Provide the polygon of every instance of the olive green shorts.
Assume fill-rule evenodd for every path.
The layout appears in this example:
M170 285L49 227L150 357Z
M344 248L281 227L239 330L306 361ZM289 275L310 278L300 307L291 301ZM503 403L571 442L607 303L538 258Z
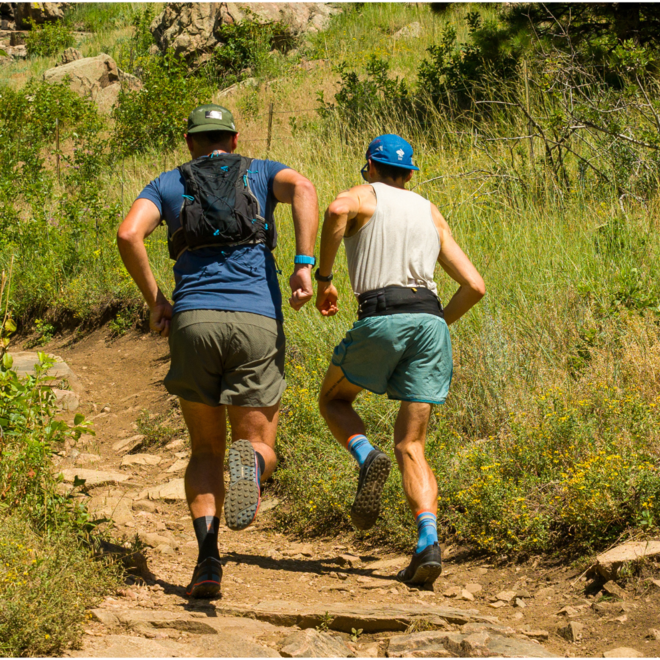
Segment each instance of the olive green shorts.
M164 382L168 392L187 401L203 403L210 406L229 405L244 407L269 407L278 403L286 387L284 376L285 352L285 339L281 322L254 313L210 310L190 310L175 314L172 320L169 338L171 365Z

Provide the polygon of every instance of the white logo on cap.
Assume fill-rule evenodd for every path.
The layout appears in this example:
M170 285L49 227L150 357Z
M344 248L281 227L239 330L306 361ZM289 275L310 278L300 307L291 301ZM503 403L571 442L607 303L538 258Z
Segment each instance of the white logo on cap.
M213 111L206 111L205 116L207 119L210 118L215 119L222 120L222 112L215 110L211 110Z
M403 160L402 159L405 154L405 152L401 149L400 149L396 151L396 153L399 157L399 160Z

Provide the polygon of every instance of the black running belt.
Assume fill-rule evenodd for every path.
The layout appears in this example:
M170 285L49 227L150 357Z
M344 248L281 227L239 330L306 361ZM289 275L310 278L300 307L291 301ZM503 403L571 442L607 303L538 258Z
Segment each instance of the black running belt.
M358 296L358 316L359 320L369 317L408 313L423 313L435 315L444 318L443 308L437 296L431 291L424 287L417 287L413 288L394 286L389 286L383 288L364 292Z

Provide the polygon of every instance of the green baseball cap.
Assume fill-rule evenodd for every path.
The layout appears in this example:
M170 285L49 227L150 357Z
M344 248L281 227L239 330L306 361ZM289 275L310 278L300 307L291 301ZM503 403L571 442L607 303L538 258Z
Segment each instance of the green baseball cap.
M237 133L232 113L226 108L222 106L214 104L205 104L194 109L190 114L188 118L187 134L192 134L210 131L227 131Z

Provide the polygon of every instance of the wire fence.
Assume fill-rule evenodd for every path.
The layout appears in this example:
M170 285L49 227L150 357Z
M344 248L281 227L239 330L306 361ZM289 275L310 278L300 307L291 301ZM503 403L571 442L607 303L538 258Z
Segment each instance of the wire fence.
M304 112L317 112L319 108L308 108L288 110L282 110L278 111L274 110L274 103L270 102L268 112L255 114L256 117L268 116L268 128L267 137L263 138L255 138L241 139L241 142L267 141L266 153L267 155L269 153L273 137L273 116L276 114L296 114ZM295 139L293 136L287 136L279 135L276 139L287 140Z

